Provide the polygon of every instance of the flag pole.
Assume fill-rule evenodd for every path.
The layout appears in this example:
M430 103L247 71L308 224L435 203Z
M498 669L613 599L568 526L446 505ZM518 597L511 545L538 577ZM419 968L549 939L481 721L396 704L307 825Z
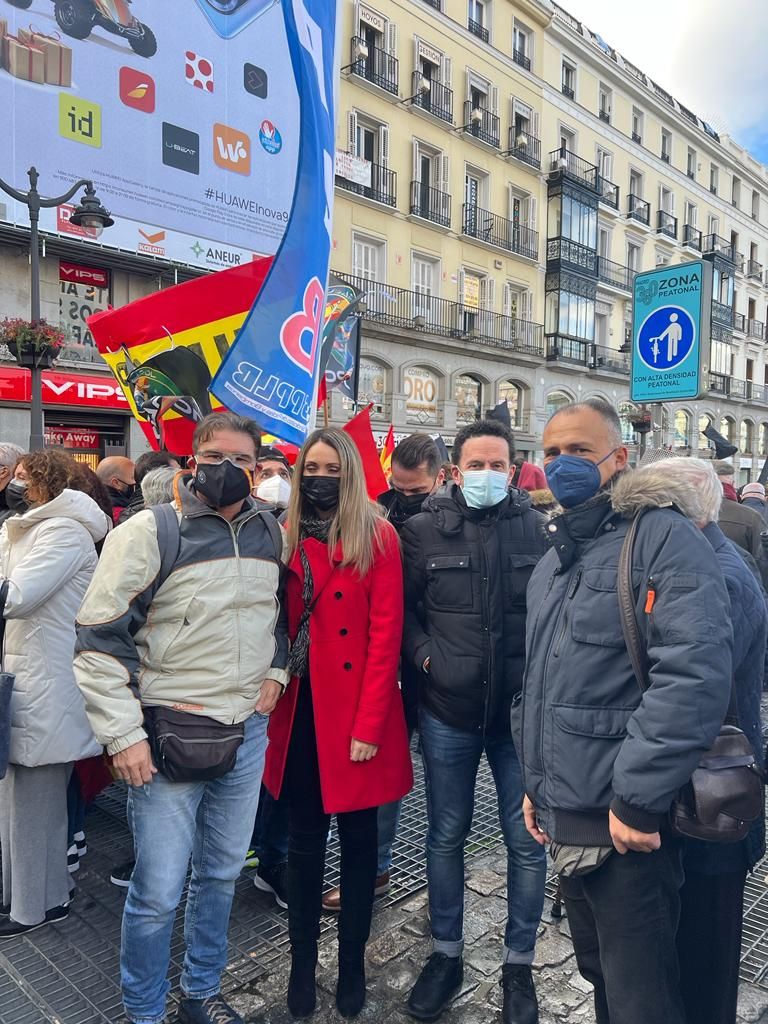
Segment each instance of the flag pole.
M326 398L322 404L324 429L328 429L329 425L328 398Z

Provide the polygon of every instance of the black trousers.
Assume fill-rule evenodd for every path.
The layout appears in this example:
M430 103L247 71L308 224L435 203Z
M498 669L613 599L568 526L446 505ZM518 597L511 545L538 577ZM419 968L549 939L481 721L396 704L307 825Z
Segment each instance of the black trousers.
M681 996L676 945L682 877L680 843L663 836L661 849L649 854L632 852L622 855L614 852L603 865L594 872L573 878L562 878L562 885L579 971L594 986L596 1024L686 1024Z
M688 1024L736 1024L739 964L743 916L743 904L746 870L719 875L704 875L691 872L686 867L686 877L681 892L681 916L677 942L683 1000Z
M289 827L288 870L289 934L292 952L312 954L318 940L327 840L330 818L323 810L310 682L304 679L301 684L287 758L284 791L288 805ZM341 909L339 917L340 956L359 957L369 937L377 866L377 807L337 815L341 857Z

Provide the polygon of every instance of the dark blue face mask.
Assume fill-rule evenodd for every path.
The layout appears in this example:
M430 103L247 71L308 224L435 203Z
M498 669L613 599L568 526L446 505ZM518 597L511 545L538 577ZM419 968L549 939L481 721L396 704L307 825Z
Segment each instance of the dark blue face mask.
M545 466L545 473L549 487L559 504L565 508L572 508L589 500L600 490L601 478L598 467L615 453L615 448L596 464L585 458L563 454L558 456Z

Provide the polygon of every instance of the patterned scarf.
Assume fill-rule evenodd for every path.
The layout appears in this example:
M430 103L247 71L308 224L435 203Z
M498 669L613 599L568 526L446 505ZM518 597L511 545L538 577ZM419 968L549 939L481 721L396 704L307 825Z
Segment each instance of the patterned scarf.
M327 543L331 520L323 520L307 515L301 519L299 535L299 551L304 577L302 592L303 609L296 636L291 647L288 664L288 673L301 679L307 675L309 664L309 623L314 604L314 582L310 564L302 543L308 537Z

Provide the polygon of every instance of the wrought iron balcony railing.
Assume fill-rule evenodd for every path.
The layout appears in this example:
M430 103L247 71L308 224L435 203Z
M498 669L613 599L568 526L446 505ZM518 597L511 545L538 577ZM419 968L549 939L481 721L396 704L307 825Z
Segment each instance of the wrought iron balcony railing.
M755 319L747 319L747 332L749 336L763 340L765 333L764 323Z
M399 85L399 63L396 57L381 48L372 45L360 37L353 37L351 41L352 56L351 61L351 67L352 73L397 96ZM361 51L367 52L367 56L359 56Z
M593 277L597 277L598 265L597 251L587 247L573 240L562 236L547 239L547 270L555 270L559 268L575 270Z
M462 231L465 235L534 260L538 258L538 232L526 226L492 213L472 204L464 204L462 208Z
M750 259L747 263L746 268L746 275L748 279L762 281L763 267L759 262Z
M648 226L650 225L650 204L646 201L635 195L629 194L627 198L628 202L627 209L627 217L638 222Z
M512 125L509 129L509 149L505 155L510 156L536 169L541 169L541 142L527 130L521 130Z
M562 91L563 95L572 100L574 99L575 95L574 89L570 86L563 82L562 87Z
M734 312L733 319L733 330L740 333L746 333L746 316L742 313Z
M531 68L531 62L529 57L523 52L515 49L512 54L514 62L529 72Z
M472 100L466 100L464 106L464 129L467 134L495 148L499 148L500 142L500 119L496 114L482 106L473 106Z
M379 164L370 163L371 178L370 185L354 182L337 175L335 179L336 186L350 192L392 207L396 206L397 180L396 172Z
M735 262L735 246L730 242L719 235L710 233L703 236L703 245L702 250L704 254L716 254L731 262Z
M673 239L677 239L677 234L678 218L664 210L657 210L657 233Z
M433 115L450 124L453 124L453 90L442 83L433 79L429 79L429 90L419 92L423 77L418 70L413 72L412 79L412 105Z
M635 279L637 272L626 266L612 261L599 255L598 260L598 277L600 281L612 287L631 293L633 289Z
M598 187L599 201L604 204L616 210L619 210L619 186L600 175L598 178Z
M598 190L599 171L597 166L589 162L563 147L550 153L550 173L560 173L565 177L585 185L595 191Z
M410 214L445 227L450 227L451 219L451 196L448 194L417 181L411 181Z
M642 137L638 132L632 131L631 136L632 142L638 145L642 145Z
M695 249L701 252L702 240L702 234L700 230L689 224L683 225L683 236L682 238L683 244Z
M489 33L487 28L482 25L483 24L470 18L468 21L468 30L482 40L483 42L488 43L489 39Z

